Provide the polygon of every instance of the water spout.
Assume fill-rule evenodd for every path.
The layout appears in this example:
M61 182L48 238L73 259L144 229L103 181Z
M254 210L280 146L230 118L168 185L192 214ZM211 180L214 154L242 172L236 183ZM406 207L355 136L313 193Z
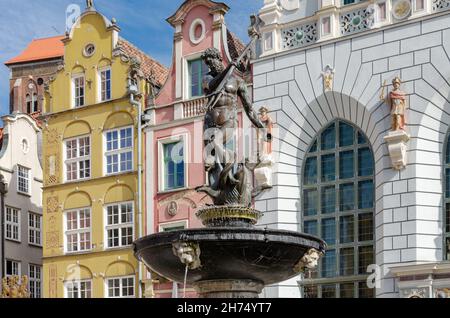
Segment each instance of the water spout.
M184 282L183 289L184 296L183 297L185 300L186 296L186 291L187 279L189 267L190 266L186 265L185 270Z

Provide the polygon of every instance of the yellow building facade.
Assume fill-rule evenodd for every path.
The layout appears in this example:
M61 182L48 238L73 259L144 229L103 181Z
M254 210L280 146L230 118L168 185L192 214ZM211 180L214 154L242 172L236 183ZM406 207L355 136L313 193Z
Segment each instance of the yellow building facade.
M43 229L44 242L43 259L43 293L45 298L76 298L139 297L141 293L142 269L133 255L132 244L142 231L143 214L142 189L138 186L144 182L139 177L143 150L139 146L139 137L141 110L145 108L146 94L150 82L155 86L162 85L167 70L124 39L119 38L119 28L114 20L110 21L93 8L88 8L79 18L63 41L65 46L64 64L47 85L43 118L45 124L43 142L44 174L43 208L44 212Z

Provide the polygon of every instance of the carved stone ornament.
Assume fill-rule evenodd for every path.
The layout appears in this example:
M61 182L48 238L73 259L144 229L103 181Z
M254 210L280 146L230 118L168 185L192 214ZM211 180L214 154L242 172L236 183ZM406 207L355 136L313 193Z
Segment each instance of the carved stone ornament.
M181 263L187 266L190 270L194 270L200 268L201 264L200 255L201 253L199 244L191 243L184 243L173 243L173 251L174 255L180 259Z
M402 20L408 17L410 14L412 10L412 6L410 0L399 0L394 3L392 13L393 17L398 20Z
M407 144L410 139L410 135L408 135L403 129L398 131L393 131L389 132L388 136L384 137L384 139L388 145L389 154L391 158L393 169L397 170L401 170L405 168L407 164Z
M167 208L167 211L168 215L173 217L177 215L178 213L178 206L177 202L173 201L171 202L170 202Z
M3 278L2 285L2 298L30 298L30 294L28 290L28 277L23 275L21 279L17 276L12 276L10 277Z
M335 69L333 68L329 65L327 65L322 73L324 84L323 84L325 92L330 91L334 90L333 89L333 83L334 79Z
M406 289L402 291L402 298L427 298L427 295L428 293L426 288L415 288L411 289Z
M298 273L302 273L306 271L307 270L312 270L318 267L318 262L323 255L324 254L315 249L310 249L303 257L295 266L294 271Z

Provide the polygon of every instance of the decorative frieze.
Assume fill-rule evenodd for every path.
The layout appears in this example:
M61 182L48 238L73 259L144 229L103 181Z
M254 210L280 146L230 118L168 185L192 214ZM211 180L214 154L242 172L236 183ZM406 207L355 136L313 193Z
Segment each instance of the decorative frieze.
M340 17L341 35L346 35L355 33L371 29L375 22L375 11L373 7L369 7L363 8L357 10L344 13Z
M450 0L433 0L432 5L432 10L435 11L441 11L445 10L450 9Z
M281 30L282 44L282 50L302 47L317 42L318 36L317 22L311 22L313 23L304 24Z

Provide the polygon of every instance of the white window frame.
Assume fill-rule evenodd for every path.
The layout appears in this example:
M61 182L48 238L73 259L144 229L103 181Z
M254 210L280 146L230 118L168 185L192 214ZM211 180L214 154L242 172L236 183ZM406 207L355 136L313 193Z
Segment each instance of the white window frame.
M188 187L189 181L188 165L189 151L188 147L189 143L188 134L182 134L180 135L172 136L164 138L158 139L158 193L167 193L180 191L184 190ZM178 188L169 190L165 189L165 180L164 173L165 169L164 164L164 145L179 142L183 142L184 164L184 179L185 183L183 187Z
M71 85L72 86L71 91L71 104L72 108L77 108L82 107L86 105L86 78L84 73L80 73L82 74L77 74L72 76ZM77 97L76 94L76 88L77 90L76 81L81 78L83 78L83 92L84 94L82 95L83 99L83 104L77 105L76 101L81 98L81 95Z
M180 221L171 222L167 223L163 223L159 224L159 231L160 233L165 232L167 232L168 229L175 228L184 227L184 229L188 229L189 223L189 221L187 220L182 220Z
M108 176L120 174L127 173L134 171L134 165L135 167L134 158L134 126L124 126L126 127L116 128L104 131L103 136L104 161L103 165L104 169L104 176ZM118 150L107 151L107 142L108 144L107 135L108 133L112 133L117 131L118 137ZM121 130L131 129L131 147L124 148L120 148L121 134ZM121 171L121 162L120 158L121 154L125 153L129 153L130 151L132 155L132 162L131 169L127 170ZM118 155L118 171L114 172L108 173L108 165L107 161L108 156L112 156L113 155Z
M136 298L136 277L133 275L129 275L131 276L127 276L111 277L105 278L105 298L132 298ZM120 296L117 297L113 296L111 297L109 294L109 282L113 280L119 280L119 282ZM133 279L133 295L123 296L123 280L126 279Z
M7 277L11 277L16 276L20 278L21 278L21 262L19 261L14 260L10 259L5 259L5 264L4 262L5 270L5 276ZM7 262L12 262L12 263L17 265L17 273L9 274L7 272Z
M72 138L63 140L63 149L64 165L63 169L64 179L65 182L75 182L80 181L87 180L91 179L92 175L92 161L91 157L92 153L92 139L90 135L85 135ZM72 141L76 141L77 145L77 154L75 158L67 159L67 143ZM87 156L80 157L79 152L80 154L80 140L85 138L89 138L89 155ZM67 168L67 164L77 163L77 170L76 168L77 175L76 179L69 180L67 174L68 169ZM80 178L80 163L86 161L89 160L89 177ZM84 170L87 171L86 167Z
M31 195L31 169L21 165L17 165L17 192L21 194L30 195ZM20 188L20 180L23 179L24 184L28 189L28 191L22 191ZM27 174L27 176L21 176L25 171ZM21 172L21 169L23 169L23 172Z
M29 264L28 270L29 284L30 297L35 298L41 298L42 296L42 266L33 264ZM34 288L35 293L37 293L37 295L32 295L31 292L31 286L35 287ZM34 268L34 276L31 275L32 269L33 266ZM39 270L39 276L38 278L36 274Z
M132 234L133 242L136 238L135 225L135 207L133 201L128 201L126 202L120 202L109 204L104 206L104 222L105 226L104 231L104 242L105 250L117 249L126 248L132 246L132 244L128 245L122 245L122 229L129 228L131 227L133 235ZM108 223L108 207L118 206L118 213L119 222L118 224L110 225ZM121 210L122 205L127 205L131 203L132 211L132 222L123 223L121 218L122 214L122 208ZM119 246L109 246L108 230L119 229Z
M99 103L107 102L112 100L112 70L111 66L107 66L99 69L97 75L97 99ZM108 99L103 97L102 83L103 85L102 78L102 73L109 71L110 73L110 98ZM105 87L105 96L106 94L106 85Z
M182 60L183 69L182 76L183 98L185 100L196 99L200 98L204 96L204 94L201 96L192 97L191 90L190 80L189 63L196 60L201 59L202 53L203 52L199 52L183 57Z
M82 208L65 211L63 219L64 223L64 250L65 254L73 254L84 253L92 251L93 247L92 226L92 210L89 206L84 208ZM89 216L90 221L89 222L90 226L86 228L80 228L80 212L89 210ZM77 214L76 227L75 231L74 229L68 230L67 223L67 215L74 212ZM88 249L81 250L81 242L80 235L86 233L90 233L90 248ZM70 235L74 235L77 235L77 251L69 251L68 245L68 241L67 236Z
M84 283L89 283L90 285L90 296L89 298L85 298L83 299L88 299L93 298L93 291L94 293L93 283L92 279L88 279L84 280L78 280L68 281L64 282L64 298L69 299L69 288L70 284L71 286L75 286L76 285L78 289L78 297L73 299L82 299L81 296L81 284ZM72 297L70 297L70 298L74 298Z
M7 240L21 243L21 210L17 208L6 206L5 209L5 214L4 216L5 220L5 224L4 233L6 241ZM13 236L9 237L7 235L7 229L8 225L11 226L11 235L12 235L14 231L12 229L17 228L18 237L16 240ZM13 212L17 212L17 222L13 222ZM11 219L12 220L8 221L8 211L12 212L11 213Z
M28 212L28 243L31 245L42 247L42 215L32 212ZM31 235L30 235L33 230L34 234L35 241L34 243L31 239ZM30 218L34 218L33 219L34 226L30 226ZM40 219L39 220L39 227L36 227L36 218ZM37 238L39 238L39 242L35 242Z

